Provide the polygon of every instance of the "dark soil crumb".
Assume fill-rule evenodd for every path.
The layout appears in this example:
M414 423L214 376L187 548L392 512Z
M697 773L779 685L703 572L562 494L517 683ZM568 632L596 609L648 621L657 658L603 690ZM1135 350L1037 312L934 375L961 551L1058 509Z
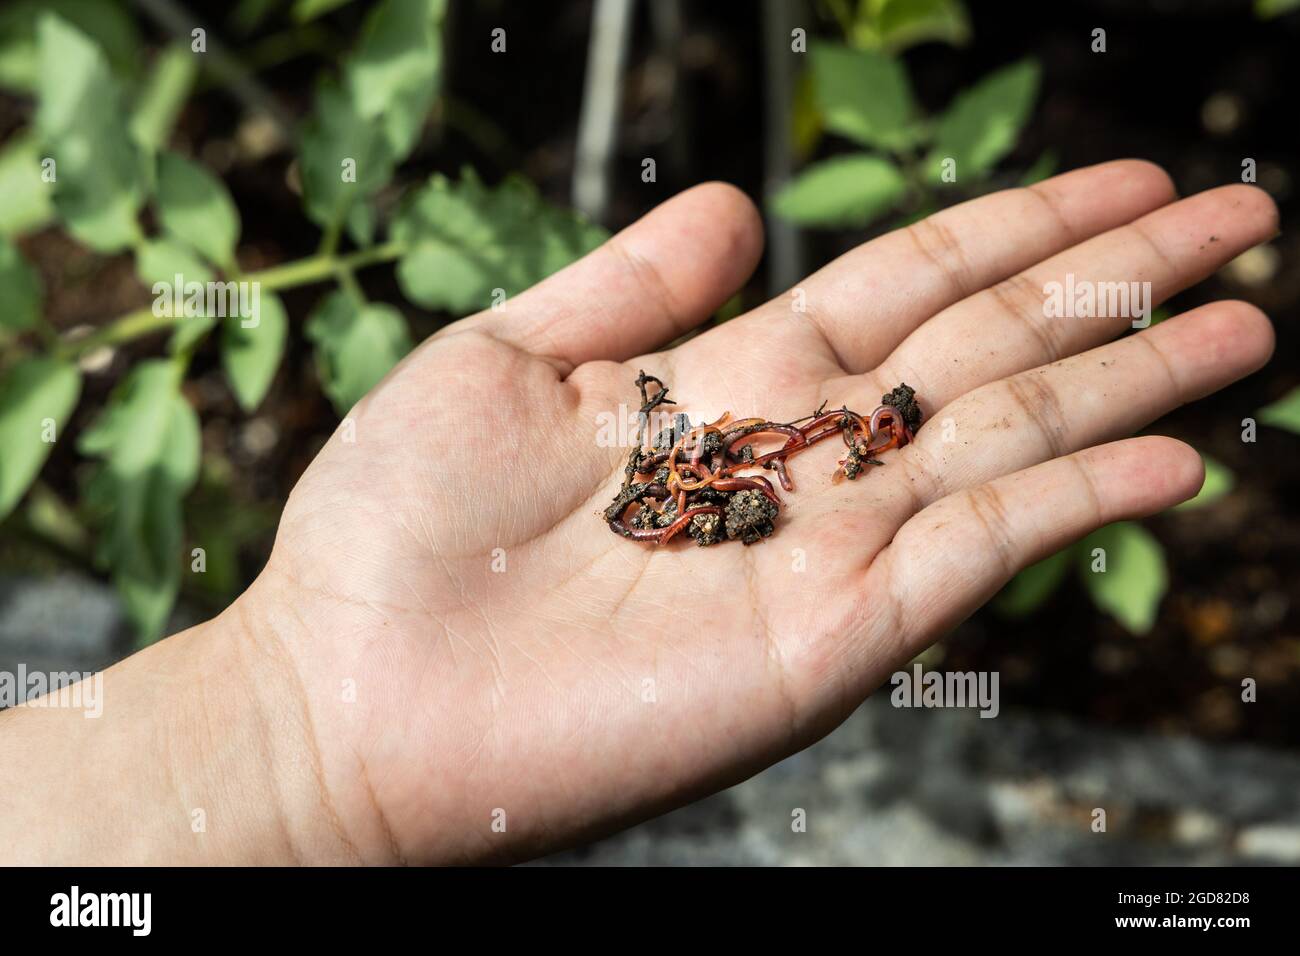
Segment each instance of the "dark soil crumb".
M751 544L772 534L778 510L777 506L757 490L745 490L735 494L727 504L725 525L727 537L734 540L740 540L746 544Z

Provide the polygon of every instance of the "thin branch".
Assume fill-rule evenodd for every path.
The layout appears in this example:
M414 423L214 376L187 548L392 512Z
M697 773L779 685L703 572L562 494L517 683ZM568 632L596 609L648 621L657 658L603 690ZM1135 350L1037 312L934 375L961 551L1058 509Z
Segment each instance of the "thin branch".
M202 26L206 35L206 56L211 70L230 90L233 95L251 112L266 114L287 142L295 142L294 120L269 91L235 58L229 54L212 29L199 22L196 16L173 0L135 0L136 6L147 16L168 32L188 45L192 42L192 30Z
M791 32L798 25L797 18L804 6L785 0L763 0L763 45L765 66L764 195L766 209L770 209L772 199L793 173L793 145L792 141L793 93L797 65L800 56L791 50ZM766 211L769 260L768 289L770 295L780 294L798 282L804 273L804 253L802 233L795 227Z
M583 98L578 131L573 182L573 201L576 208L594 221L602 222L608 204L610 163L617 131L626 53L630 34L633 0L597 0L593 14Z
M398 259L407 249L401 243L387 243L358 251L345 256L316 255L255 272L231 277L243 282L258 283L260 291L271 292L330 280L347 282L356 270ZM185 319L184 315L156 315L151 307L144 307L123 315L83 338L63 341L56 347L56 354L65 358L78 358L103 346L116 346L143 336L171 329Z

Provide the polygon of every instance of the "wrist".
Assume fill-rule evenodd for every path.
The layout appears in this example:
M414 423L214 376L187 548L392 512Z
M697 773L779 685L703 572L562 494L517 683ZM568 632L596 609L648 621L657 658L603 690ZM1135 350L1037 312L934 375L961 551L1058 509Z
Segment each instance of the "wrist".
M33 864L267 864L347 860L348 840L324 823L320 780L301 755L310 749L310 727L292 719L292 688L252 610L256 599L250 594L221 616L143 650L100 674L95 712L82 708L27 705L0 714L0 770L12 783L0 793L0 844L5 862Z

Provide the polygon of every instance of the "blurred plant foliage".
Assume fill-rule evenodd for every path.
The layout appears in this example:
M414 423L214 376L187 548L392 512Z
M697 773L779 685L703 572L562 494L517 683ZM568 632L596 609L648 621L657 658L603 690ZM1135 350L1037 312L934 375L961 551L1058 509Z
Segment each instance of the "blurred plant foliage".
M856 4L848 0L823 0L821 5L836 22L847 41L856 48L884 50L889 53L898 53L910 46L925 42L940 41L960 46L969 42L971 34L968 16L960 0L859 0Z
M1139 635L1150 631L1168 584L1163 546L1152 535L1136 523L1122 522L1100 529L1076 544L1022 571L1005 587L994 603L996 608L1009 616L1022 617L1032 613L1045 603L1061 585L1071 567L1075 567L1088 594L1100 609L1112 615L1128 630ZM1204 454L1205 478L1198 495L1172 509L1176 513L1195 511L1228 495L1237 483L1231 468ZM1295 388L1278 400L1256 412L1257 422L1300 435L1300 388ZM1099 548L1106 552L1105 571L1098 570L1094 552Z
M958 0L825 0L820 5L838 26L844 42L814 42L809 49L810 66L795 97L794 140L801 157L811 156L823 133L831 133L866 149L812 162L773 198L773 211L786 220L808 227L864 228L892 213L904 213L903 224L943 206L946 190L958 189L966 196L987 188L997 166L1013 149L1037 99L1039 67L1030 58L1001 68L960 92L938 116L924 116L915 103L908 74L897 54L918 43L938 41L960 46L970 39L969 20ZM1104 528L1018 574L999 595L995 606L1010 616L1026 616L1045 603L1074 568L1094 603L1135 634L1150 631L1169 582L1161 543L1138 523L1122 522ZM1231 470L1207 457L1205 482L1198 496L1178 508L1199 508L1230 492L1234 482ZM1284 400L1260 414L1278 424L1300 420L1300 400ZM1047 152L1017 178L1024 185L1046 178L1055 168L1054 154Z
M957 0L861 0L854 8L845 0L828 0L828 6L846 42L812 41L808 55L810 66L795 97L794 138L801 155L811 155L822 132L831 133L866 149L813 162L772 198L773 212L791 222L808 227L863 228L895 211L925 212L938 206L945 190L977 191L987 182L997 165L1014 147L1035 101L1039 82L1038 64L1028 59L1001 68L957 95L942 114L926 117L917 106L905 66L896 54L916 43L935 41L962 44L970 38L965 10ZM1040 178L1050 172L1050 156L1030 172L1027 178Z
M1134 634L1146 634L1153 626L1168 584L1164 550L1159 541L1138 523L1120 522L1101 528L1070 547L1028 567L1011 580L995 600L995 608L1011 617L1026 617L1045 603L1063 582L1073 567L1094 604ZM1204 455L1205 480L1197 496L1174 508L1175 512L1199 509L1227 495L1236 483L1231 469Z
M1300 0L1255 0L1254 7L1255 14L1262 19L1271 19L1300 9Z
M1300 434L1300 386L1293 389L1280 399L1261 409L1257 413L1258 422Z
M321 79L297 141L304 214L323 231L317 254L252 274L240 271L241 212L223 182L200 162L168 148L172 129L203 68L204 58L187 44L162 49L148 67L135 24L118 3L107 0L19 0L0 11L0 87L36 98L34 123L10 137L0 150L0 518L22 509L29 526L45 526L60 541L92 545L97 564L110 573L142 642L160 637L191 561L186 546L186 499L195 488L207 505L189 524L200 527L215 577L196 589L231 592L238 587L236 547L269 521L231 519L229 465L203 459L197 416L182 391L193 355L209 344L217 350L232 393L245 413L260 407L276 375L294 325L276 292L303 285L331 284L303 324L325 392L342 416L413 346L406 319L394 304L367 301L354 274L362 268L394 263L401 292L416 306L460 316L516 293L600 244L606 233L543 201L532 185L515 176L488 188L468 169L455 181L439 174L407 191L393 217L382 216L376 196L400 189L399 166L418 150L439 87L445 0L389 0L369 5L359 37L338 68ZM138 277L165 304L110 318L85 337L70 337L43 318L44 291L37 270L25 260L14 238L52 224L102 255L130 254ZM134 364L75 444L91 465L76 509L64 507L36 479L76 407L82 390L81 360L98 350L169 331L166 353ZM242 315L178 315L155 283L171 284L257 282L260 320L251 326ZM287 11L269 0L241 0L231 16L241 34L281 17L303 24L344 5L347 0L297 0ZM93 529L93 543L77 526L83 521Z

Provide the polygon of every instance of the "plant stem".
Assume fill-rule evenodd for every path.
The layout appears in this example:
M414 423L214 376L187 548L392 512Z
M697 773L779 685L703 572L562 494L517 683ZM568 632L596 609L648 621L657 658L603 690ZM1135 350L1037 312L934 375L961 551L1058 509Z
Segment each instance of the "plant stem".
M285 142L293 142L295 138L295 121L269 90L241 63L227 51L214 30L206 28L206 66L250 112L265 114L275 125ZM191 31L197 26L207 26L199 23L195 15L173 0L135 0L135 4L148 17L187 46L191 44Z
M181 318L168 315L156 316L151 308L141 308L122 316L88 336L74 341L65 340L56 347L55 353L59 358L76 359L102 347L117 345L145 335L171 328Z
M260 271L237 276L238 281L259 283L261 291L271 292L330 280L340 280L351 275L355 270L397 259L405 252L405 245L395 242L389 242L341 256L331 255L315 255ZM184 319L184 315L156 315L150 306L123 315L84 338L74 341L63 341L55 348L55 354L63 358L76 359L104 346L116 346L143 336L170 329Z
M391 242L341 256L319 254L240 277L245 281L258 281L263 291L275 291L323 281L337 277L341 272L352 271L399 258L405 251L405 246L400 243Z

